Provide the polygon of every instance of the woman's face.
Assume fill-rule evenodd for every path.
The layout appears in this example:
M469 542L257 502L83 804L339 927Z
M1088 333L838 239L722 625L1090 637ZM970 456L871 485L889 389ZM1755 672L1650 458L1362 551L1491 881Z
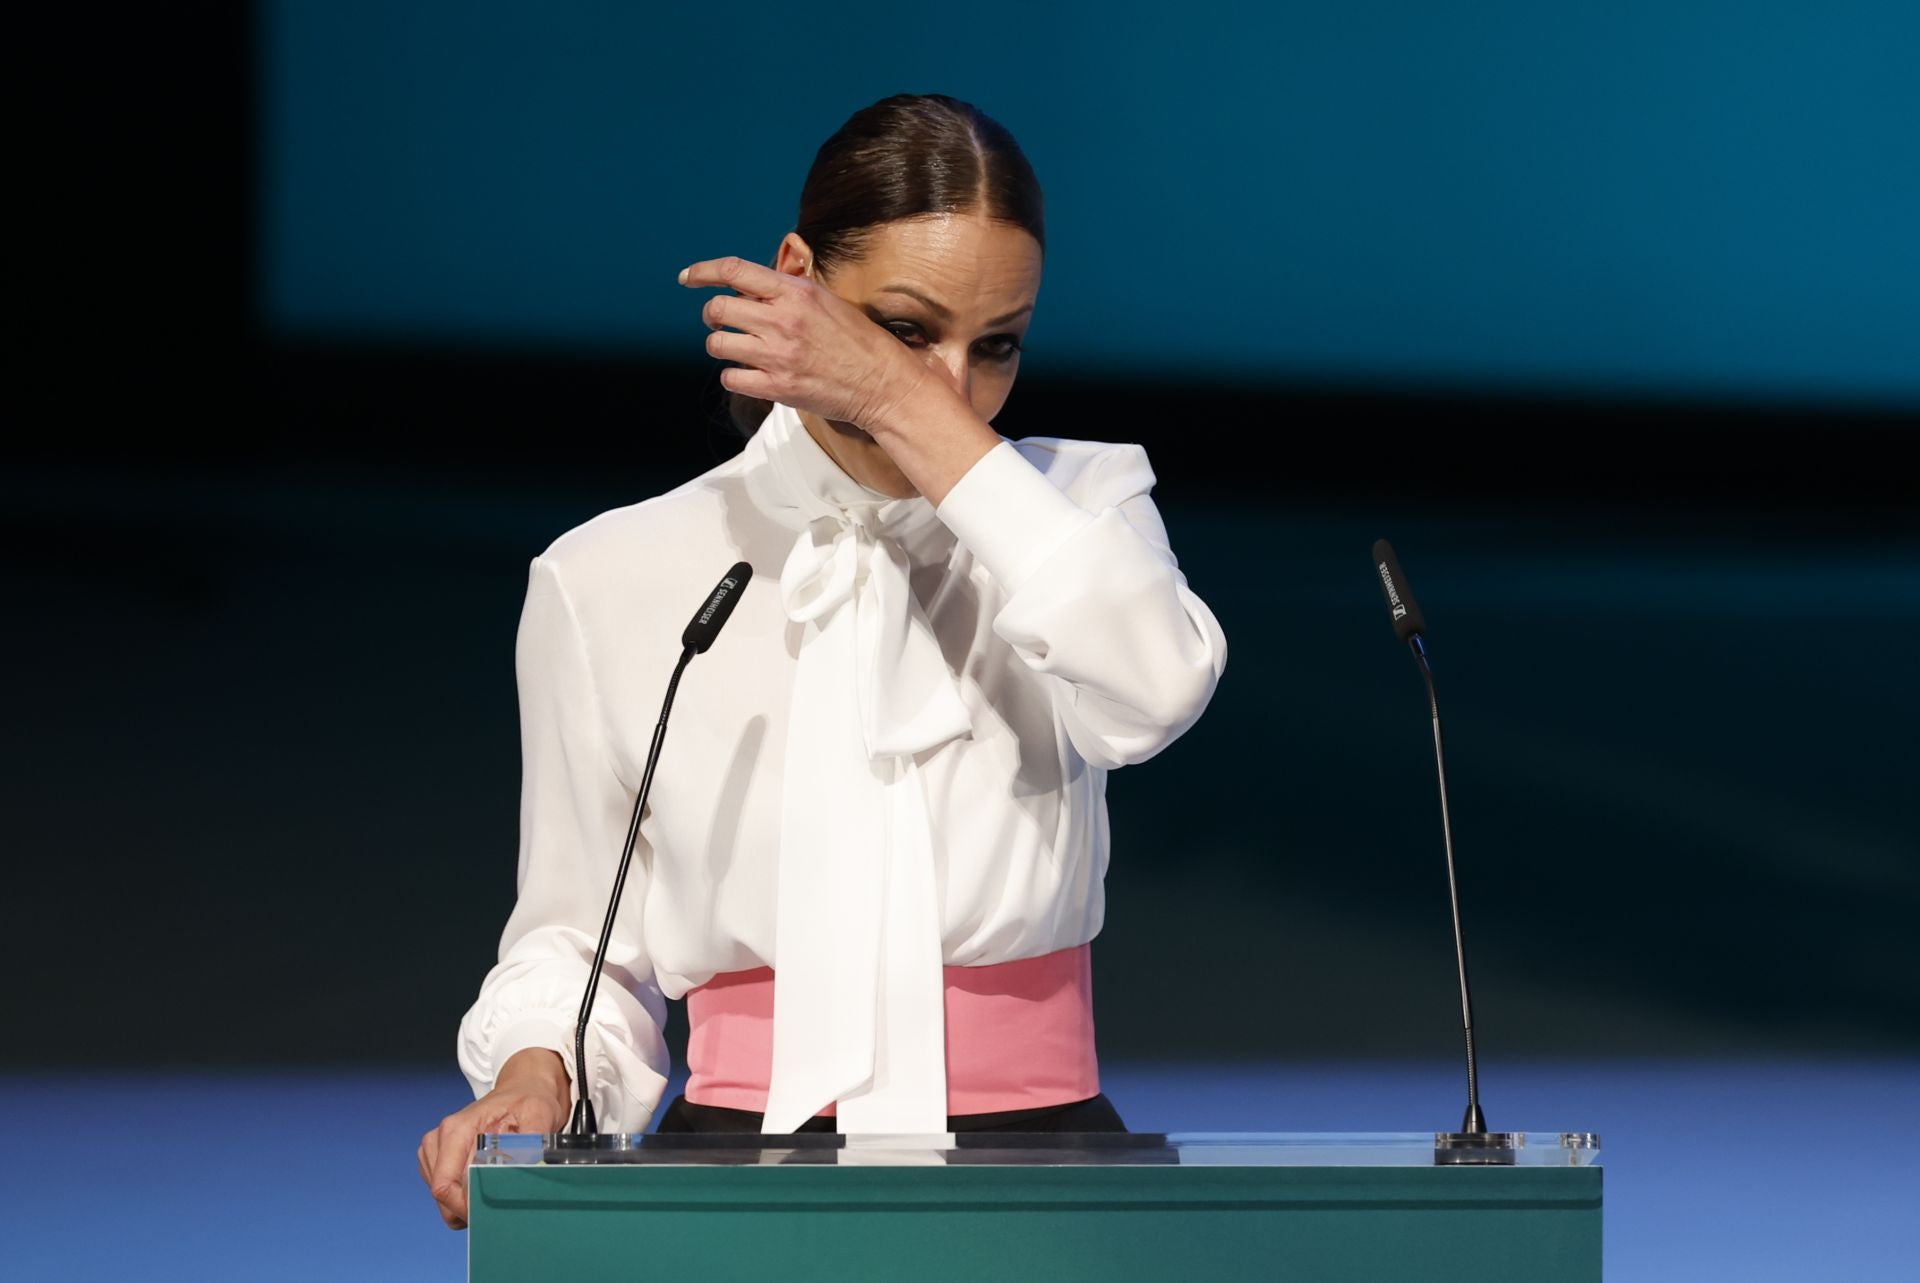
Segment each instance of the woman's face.
M1034 238L1020 227L972 214L942 214L887 223L875 228L862 260L841 264L830 276L815 276L821 283L894 334L954 387L983 419L991 423L1005 403L1019 368L1020 351L1040 286L1043 253ZM782 271L805 272L813 255L797 234L790 233L781 244L775 267Z

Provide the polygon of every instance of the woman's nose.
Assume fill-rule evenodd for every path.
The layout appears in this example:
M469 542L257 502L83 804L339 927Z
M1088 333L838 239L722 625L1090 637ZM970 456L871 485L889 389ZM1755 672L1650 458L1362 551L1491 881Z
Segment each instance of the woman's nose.
M956 351L942 351L937 354L934 362L951 385L965 399L969 399L972 364L967 350L962 348Z

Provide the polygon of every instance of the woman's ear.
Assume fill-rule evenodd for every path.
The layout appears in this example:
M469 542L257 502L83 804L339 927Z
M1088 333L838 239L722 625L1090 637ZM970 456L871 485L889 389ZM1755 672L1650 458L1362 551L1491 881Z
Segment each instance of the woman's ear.
M813 255L810 248L797 232L788 232L778 247L773 270L788 274L811 277L813 273Z

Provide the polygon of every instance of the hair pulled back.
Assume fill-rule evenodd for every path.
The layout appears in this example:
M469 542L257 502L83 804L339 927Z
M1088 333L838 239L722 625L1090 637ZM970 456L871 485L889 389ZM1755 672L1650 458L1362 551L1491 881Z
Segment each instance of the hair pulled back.
M818 274L829 274L844 263L860 261L879 226L899 220L946 213L976 213L1023 228L1045 247L1042 191L1030 165L1010 131L972 105L944 94L900 94L884 98L853 114L818 150L803 184L795 230L811 249ZM728 419L741 434L751 436L770 410L771 403L728 390Z

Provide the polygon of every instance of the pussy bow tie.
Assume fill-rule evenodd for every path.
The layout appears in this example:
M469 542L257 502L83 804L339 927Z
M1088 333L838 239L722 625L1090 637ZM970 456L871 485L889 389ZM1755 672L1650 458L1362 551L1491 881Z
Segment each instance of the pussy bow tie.
M787 618L804 625L793 686L785 751L776 917L773 1056L763 1131L787 1134L834 1101L840 1132L943 1133L946 1129L943 960L931 822L918 756L972 730L969 716L925 613L910 591L908 546L939 519L924 497L889 498L849 478L809 435L794 409L777 403L746 448L745 484L759 510L797 533L779 580Z

